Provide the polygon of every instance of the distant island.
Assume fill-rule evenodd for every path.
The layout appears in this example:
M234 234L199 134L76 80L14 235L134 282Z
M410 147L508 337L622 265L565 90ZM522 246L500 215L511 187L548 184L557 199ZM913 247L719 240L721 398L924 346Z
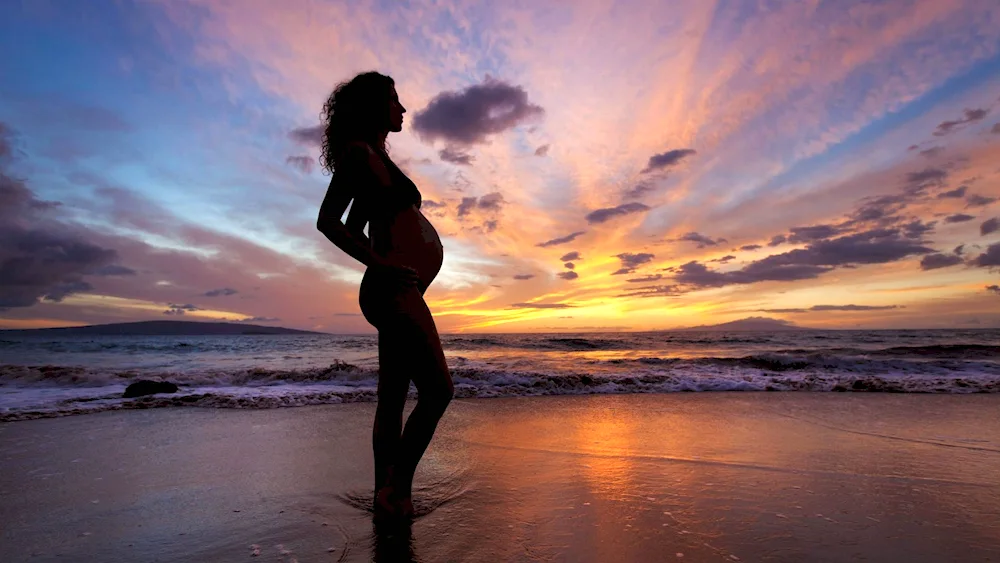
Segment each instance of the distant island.
M814 330L809 327L802 327L783 320L764 317L749 317L743 319L715 325L706 325L677 329L681 331L781 331Z
M46 334L76 336L106 335L127 336L157 336L161 335L174 336L229 335L280 335L303 334L325 334L320 332L238 323L185 321L164 320L162 321L147 321L53 328L0 330L0 334Z

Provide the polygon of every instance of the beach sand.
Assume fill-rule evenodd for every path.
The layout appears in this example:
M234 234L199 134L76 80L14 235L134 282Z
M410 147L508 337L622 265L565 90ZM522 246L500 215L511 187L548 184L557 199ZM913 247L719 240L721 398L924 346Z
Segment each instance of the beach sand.
M850 393L700 393L694 394L573 396L453 401L417 474L415 501L419 516L410 527L374 527L367 509L371 493L370 425L375 404L350 404L265 410L175 408L116 412L0 424L1 561L424 561L778 561L801 562L884 561L896 562L1000 561L1000 395L905 395Z

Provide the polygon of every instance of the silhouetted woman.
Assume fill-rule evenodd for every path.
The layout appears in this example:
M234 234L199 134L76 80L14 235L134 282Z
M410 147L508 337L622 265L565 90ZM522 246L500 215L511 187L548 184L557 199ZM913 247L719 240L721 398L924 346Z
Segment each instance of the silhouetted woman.
M375 482L373 505L376 515L412 517L411 487L415 470L454 392L435 322L422 296L441 268L444 251L435 229L419 210L422 198L415 184L389 159L385 145L387 133L401 131L405 108L400 104L392 78L369 71L337 86L322 109L325 123L321 160L323 168L334 173L319 213L317 228L340 249L367 266L359 291L359 303L366 320L378 330L379 376L373 438ZM402 414L411 379L418 390L418 400L403 429ZM351 208L345 223L340 221L349 204ZM362 231L368 224L368 237Z

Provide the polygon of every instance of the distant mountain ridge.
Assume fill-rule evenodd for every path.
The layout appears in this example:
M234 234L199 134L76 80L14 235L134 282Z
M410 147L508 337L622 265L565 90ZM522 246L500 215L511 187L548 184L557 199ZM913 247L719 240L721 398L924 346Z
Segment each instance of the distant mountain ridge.
M782 331L813 330L809 327L802 327L786 321L765 317L749 317L744 319L713 325L703 325L678 329L676 330L691 331Z
M223 335L246 335L250 334L273 335L306 334L325 334L319 332L258 325L221 322L208 322L166 320L162 321L145 321L69 327L31 329L14 329L0 330L0 334L37 334L80 335L157 336L161 335L178 336Z

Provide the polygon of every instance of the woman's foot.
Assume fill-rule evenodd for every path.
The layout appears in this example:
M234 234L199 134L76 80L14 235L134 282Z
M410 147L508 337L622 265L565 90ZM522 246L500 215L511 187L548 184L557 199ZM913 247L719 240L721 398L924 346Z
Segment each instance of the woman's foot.
M399 512L400 517L405 518L413 518L414 514L414 508L412 502L412 498L409 496L402 496L397 498L397 502L395 504Z
M377 518L403 518L407 519L413 517L414 510L410 496L402 496L398 495L392 485L386 485L377 490L373 504L373 510Z
M393 518L397 516L398 510L392 499L393 491L391 486L386 485L378 489L373 500L373 512L377 518Z

